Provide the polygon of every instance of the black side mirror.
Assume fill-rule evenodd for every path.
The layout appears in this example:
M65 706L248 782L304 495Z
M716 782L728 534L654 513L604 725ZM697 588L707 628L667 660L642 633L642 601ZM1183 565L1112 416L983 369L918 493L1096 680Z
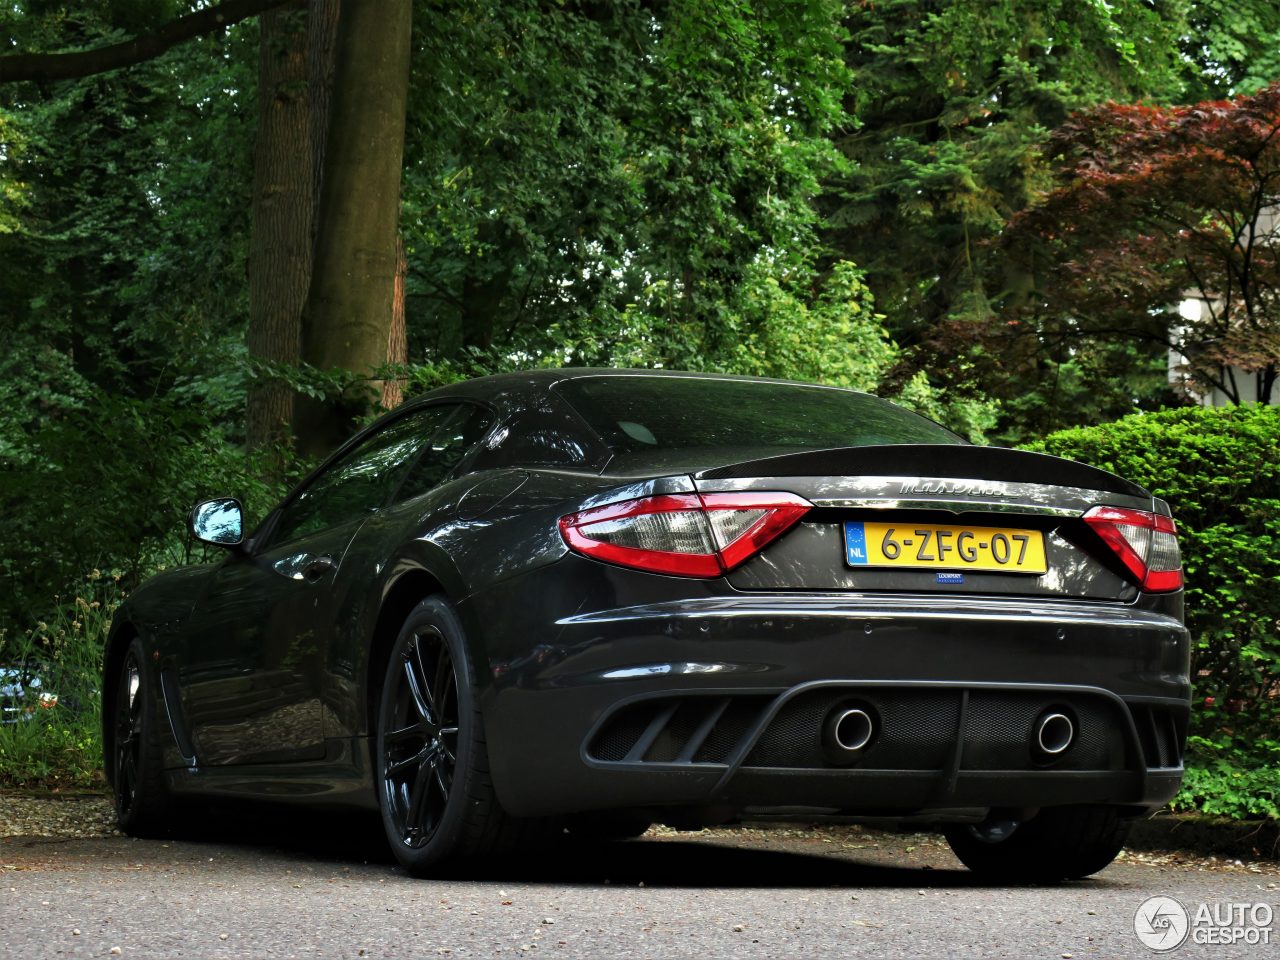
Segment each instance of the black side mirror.
M220 498L199 503L193 509L188 519L189 532L198 540L205 543L226 547L239 546L243 541L243 512L240 502L233 498Z

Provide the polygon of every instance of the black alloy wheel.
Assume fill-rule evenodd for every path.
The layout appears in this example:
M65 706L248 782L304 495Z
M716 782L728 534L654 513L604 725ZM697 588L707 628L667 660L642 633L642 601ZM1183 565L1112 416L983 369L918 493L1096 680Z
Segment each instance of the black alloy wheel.
M459 745L458 680L453 657L443 634L433 623L414 625L398 646L389 667L382 708L380 743L383 803L400 844L410 849L419 850L428 844L444 820L455 779Z
M450 602L435 595L423 601L409 613L387 657L377 715L376 786L385 834L397 860L411 873L422 876L443 863L463 858L500 855L556 837L563 827L558 821L511 817L500 805L490 774L483 720L477 701L475 674L463 628Z
M112 707L108 762L108 772L114 795L118 823L122 832L139 837L159 836L167 831L169 824L169 799L164 777L160 743L156 732L154 699L151 692L150 678L145 668L144 650L141 640L133 638L123 655L115 681L115 695Z

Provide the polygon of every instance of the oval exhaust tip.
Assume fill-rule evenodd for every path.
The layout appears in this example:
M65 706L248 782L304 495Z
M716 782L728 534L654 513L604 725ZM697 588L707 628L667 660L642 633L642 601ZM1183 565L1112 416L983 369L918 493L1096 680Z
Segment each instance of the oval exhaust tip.
M829 728L831 739L838 748L847 752L856 752L865 748L869 743L874 733L874 725L870 715L865 711L854 707L833 713L829 721Z
M1075 727L1070 718L1063 714L1054 712L1043 715L1036 726L1036 744L1040 752L1054 757L1064 752L1072 745L1075 735Z

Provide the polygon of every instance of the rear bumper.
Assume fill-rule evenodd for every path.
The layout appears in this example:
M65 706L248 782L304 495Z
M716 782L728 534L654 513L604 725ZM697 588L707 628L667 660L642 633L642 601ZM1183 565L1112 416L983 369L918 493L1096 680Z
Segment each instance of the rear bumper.
M483 704L492 770L502 804L518 816L642 807L728 807L740 812L859 816L919 815L945 810L1103 802L1148 810L1164 804L1178 788L1189 703L1188 634L1175 615L1119 604L962 597L855 597L776 595L714 595L554 617L540 630L523 621L526 645L519 656L491 656ZM857 758L833 761L821 746L822 723L832 710L851 704L866 708L876 721L876 738ZM1078 738L1061 757L1045 758L1028 746L1036 719L1050 709L1066 711L1077 724ZM477 596L470 612L510 636L499 609ZM538 600L522 605L516 593L500 605L512 618L537 612Z
M593 773L636 773L627 790L636 805L661 804L666 789L692 768L718 771L719 777L697 802L761 811L786 809L834 814L914 813L935 809L1043 806L1073 803L1107 803L1148 808L1166 803L1180 783L1185 704L1167 700L1124 701L1102 688L1064 685L949 683L933 681L814 681L771 697L738 691L639 698L609 712L586 739L583 761ZM868 747L849 758L833 758L823 736L824 720L849 708L862 709L875 719L875 733ZM1033 747L1036 719L1050 712L1066 713L1076 726L1072 745L1059 757L1046 757ZM659 774L652 788L644 786L644 774Z

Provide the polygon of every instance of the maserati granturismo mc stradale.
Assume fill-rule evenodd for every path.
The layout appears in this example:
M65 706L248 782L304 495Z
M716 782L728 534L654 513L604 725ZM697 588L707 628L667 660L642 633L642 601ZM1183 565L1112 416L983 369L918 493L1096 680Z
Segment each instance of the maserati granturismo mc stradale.
M249 532L237 499L209 499L191 511L190 534L226 550L221 562L166 571L139 587L117 613L105 655L105 758L123 831L146 835L171 827L185 798L257 797L285 803L378 809L397 859L418 874L446 860L496 853L533 835L628 836L658 821L682 828L747 820L911 822L938 827L970 869L1005 879L1056 880L1091 875L1116 857L1132 819L1163 805L1179 787L1189 707L1189 654L1177 533L1167 505L1139 486L1092 466L1039 454L970 444L933 422L872 395L791 382L670 372L576 369L498 375L442 387L387 414L337 450Z

